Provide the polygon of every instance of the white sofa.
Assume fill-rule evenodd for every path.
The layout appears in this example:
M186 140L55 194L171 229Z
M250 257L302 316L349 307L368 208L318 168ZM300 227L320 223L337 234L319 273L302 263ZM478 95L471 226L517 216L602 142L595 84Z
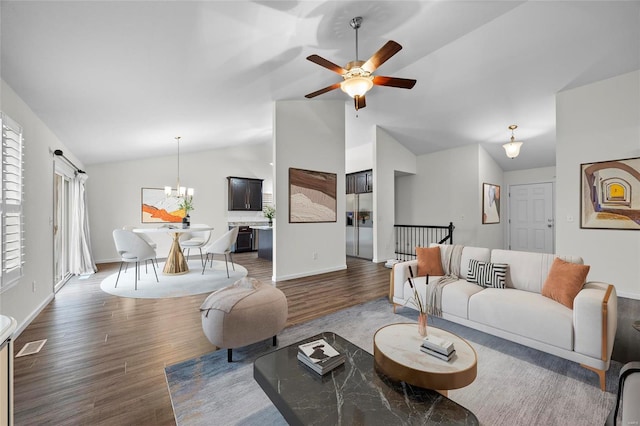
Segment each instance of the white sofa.
M609 367L617 325L617 297L614 285L597 282L587 282L574 300L573 310L541 294L542 288L556 255L464 246L460 261L460 280L445 285L442 291L442 318L576 362L599 375L601 389L605 390L605 373ZM485 262L508 264L505 288L486 288L466 281L470 258ZM410 265L416 274L418 260L412 260L394 264L391 291L394 313L398 306L416 309L410 301L414 293L408 282ZM412 279L421 295L426 293L425 276ZM557 256L566 261L582 264L582 258ZM443 265L445 257L445 246L440 246ZM430 276L428 281L435 282L440 277Z

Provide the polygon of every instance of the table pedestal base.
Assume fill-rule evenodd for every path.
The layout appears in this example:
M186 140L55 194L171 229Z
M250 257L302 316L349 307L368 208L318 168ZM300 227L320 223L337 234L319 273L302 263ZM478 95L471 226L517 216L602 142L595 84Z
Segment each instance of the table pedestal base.
M172 275L184 274L190 271L189 270L188 265L185 259L179 243L180 233L173 233L173 241L163 270L163 274Z

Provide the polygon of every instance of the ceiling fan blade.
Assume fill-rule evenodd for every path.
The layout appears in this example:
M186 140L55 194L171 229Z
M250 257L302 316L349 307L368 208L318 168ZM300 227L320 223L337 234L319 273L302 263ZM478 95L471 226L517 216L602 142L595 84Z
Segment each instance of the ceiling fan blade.
M373 83L374 85L394 87L401 88L409 89L413 88L417 81L413 79L408 79L392 77L380 76L373 76Z
M393 40L389 40L382 48L380 48L377 52L373 54L371 58L364 63L361 68L368 72L372 73L381 65L402 49L402 46Z
M340 75L347 73L347 70L336 64L315 54L314 54L307 57L307 61L308 60L328 69Z
M328 92L332 90L334 90L340 87L340 83L336 83L332 85L316 91L305 95L306 98L312 98L317 96Z
M358 110L367 106L366 105L365 95L360 96L356 95L354 98L354 102L355 110Z

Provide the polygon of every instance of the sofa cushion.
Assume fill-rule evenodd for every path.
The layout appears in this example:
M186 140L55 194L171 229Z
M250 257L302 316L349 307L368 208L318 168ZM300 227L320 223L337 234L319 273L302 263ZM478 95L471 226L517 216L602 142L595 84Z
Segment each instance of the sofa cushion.
M462 276L459 278L467 279L469 264L470 259L474 259L485 262L489 262L491 258L491 250L487 248L473 247L469 246L465 246L462 253L461 260L460 271Z
M568 350L573 350L573 314L570 309L540 294L512 289L498 289L488 288L471 296L469 302L469 320L474 321L502 330Z
M543 285L553 262L556 256L552 254L495 249L491 253L491 263L505 263L509 265L506 278L506 287L518 289L537 293L541 293ZM565 257L557 256L566 261L579 264L583 263L582 258L578 257Z
M468 319L468 309L469 299L475 294L484 290L484 288L463 280L459 280L445 285L442 291L442 312L447 314L454 315L461 318Z
M467 277L468 282L477 284L483 287L501 288L505 288L505 279L508 266L507 264L484 262L474 259L470 259Z
M582 288L586 280L590 267L589 265L581 265L572 263L556 258L553 263L543 287L541 294L546 297L550 298L566 306L573 310L573 303L575 298Z
M468 271L469 263L469 259L475 259L482 261L489 262L491 257L491 249L487 248L467 246L464 246L462 252L461 256L460 269L460 278L461 278L466 280ZM442 267L444 272L444 258L445 252L447 245L442 244L438 244L432 243L430 247L441 247L441 260L443 264Z
M441 260L441 253L439 247L416 247L416 252L418 261L417 276L424 276L429 275L434 276L440 276L444 275Z

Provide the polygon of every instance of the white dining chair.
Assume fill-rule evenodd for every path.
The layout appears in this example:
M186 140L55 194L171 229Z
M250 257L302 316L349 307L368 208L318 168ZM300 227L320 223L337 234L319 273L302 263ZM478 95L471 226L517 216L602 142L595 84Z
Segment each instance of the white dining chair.
M180 238L180 244L183 250L186 251L186 257L188 262L191 248L196 248L200 251L201 265L205 265L202 249L204 247L210 242L211 236L211 230L206 230L198 231L197 227L210 228L209 225L203 224L197 224L190 226L194 230L191 232L183 233Z
M155 250L142 238L137 234L129 230L117 229L113 231L113 237L116 249L121 257L121 262L115 285L116 288L118 283L123 264L135 263L135 290L137 290L137 283L139 276L139 262L151 260L157 283L159 282L154 261L156 254Z
M216 254L223 254L225 258L225 263L228 279L229 275L227 255L231 261L234 272L235 270L235 266L232 259L231 248L235 243L238 235L239 227L236 226L228 231L218 239L207 246L203 249L206 254L202 274L204 274L206 267L206 263L211 255L211 265L212 267L213 257Z
M158 266L157 253L157 243L150 237L147 234L143 233L136 233L136 235L137 235L150 245L156 253L154 257L155 262L157 267ZM133 231L136 227L132 226L123 226L123 230ZM127 269L125 265L125 273Z

